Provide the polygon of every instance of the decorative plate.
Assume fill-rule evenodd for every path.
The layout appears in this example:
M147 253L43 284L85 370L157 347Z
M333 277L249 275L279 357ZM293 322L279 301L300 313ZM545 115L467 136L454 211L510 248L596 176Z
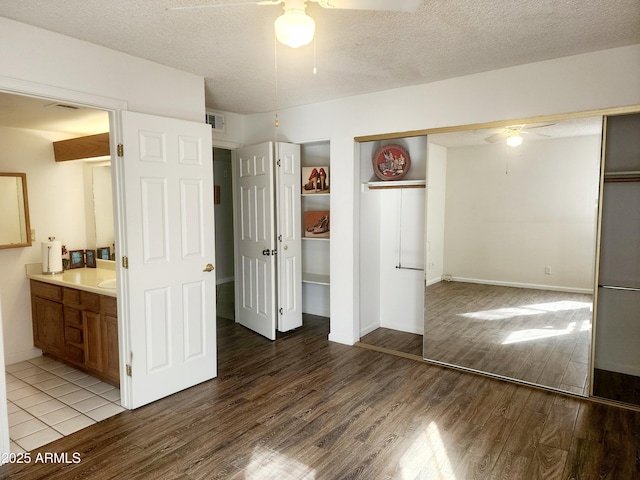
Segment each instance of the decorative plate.
M402 146L395 144L388 144L380 147L375 153L372 159L374 173L380 180L398 180L404 177L409 170L411 162L407 150Z

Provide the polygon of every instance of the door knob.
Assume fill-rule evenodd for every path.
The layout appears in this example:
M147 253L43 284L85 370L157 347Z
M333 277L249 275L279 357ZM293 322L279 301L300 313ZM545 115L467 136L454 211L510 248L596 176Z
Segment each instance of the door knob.
M265 249L262 251L262 255L265 256L269 256L271 253L269 249Z
M212 264L210 262L209 265L208 263L203 271L204 272L210 272L214 270L214 268Z

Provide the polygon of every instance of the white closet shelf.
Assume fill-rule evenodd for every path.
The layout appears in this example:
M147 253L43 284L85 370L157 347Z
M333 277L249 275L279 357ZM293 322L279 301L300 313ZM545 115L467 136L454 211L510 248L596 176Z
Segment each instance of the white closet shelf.
M330 276L328 275L312 273L308 273L302 272L302 283L309 283L323 285L330 285Z
M308 197L325 196L330 196L330 193L304 193L304 192L300 194L303 197Z
M302 237L302 240L305 241L325 241L325 242L330 240L330 238L318 238L306 237Z
M370 190L377 189L383 189L406 188L426 188L426 180L399 180L397 181L371 181L366 184Z

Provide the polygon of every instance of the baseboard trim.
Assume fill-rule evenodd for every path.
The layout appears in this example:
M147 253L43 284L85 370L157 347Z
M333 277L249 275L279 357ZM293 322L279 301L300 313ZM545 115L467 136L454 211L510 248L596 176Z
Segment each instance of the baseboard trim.
M379 324L373 324L375 325L371 325L365 328L360 331L360 335L361 337L366 335L372 332L381 327Z
M216 279L216 283L217 285L227 283L233 282L234 280L234 276L232 276L230 277L218 278Z
M426 284L426 286L430 286L438 283L442 281L442 277L438 277L427 281Z
M17 352L5 353L5 366L10 365L35 358L40 356L43 354L42 350L35 348L28 349Z
M555 291L570 293L593 294L593 289L550 285L543 285L526 283L510 282L481 279L459 277L451 277L451 281L499 286L531 289Z

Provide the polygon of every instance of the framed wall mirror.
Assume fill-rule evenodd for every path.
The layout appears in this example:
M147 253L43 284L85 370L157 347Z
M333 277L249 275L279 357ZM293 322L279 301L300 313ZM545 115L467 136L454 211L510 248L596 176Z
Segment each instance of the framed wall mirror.
M14 248L31 246L30 224L29 216L27 186L25 173L0 173L0 248Z

